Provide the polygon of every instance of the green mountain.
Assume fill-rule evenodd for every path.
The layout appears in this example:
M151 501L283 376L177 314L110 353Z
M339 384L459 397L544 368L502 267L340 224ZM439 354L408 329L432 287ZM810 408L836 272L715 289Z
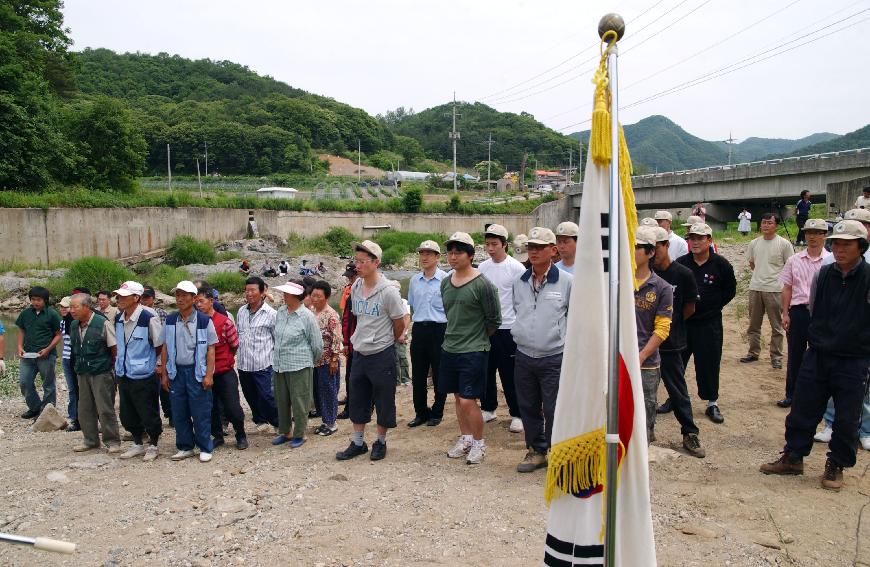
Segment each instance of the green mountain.
M870 123L869 125L839 137L804 147L787 155L805 155L845 150L850 149L870 147Z
M816 133L806 137L794 140L788 139L766 138L750 137L737 144L733 145L732 163L755 161L776 154L784 154L796 151L811 145L828 141L840 137L836 134L824 132L825 133ZM728 148L727 142L721 141L716 143L727 152Z
M529 167L552 168L567 166L569 159L569 152L573 150L575 164L579 151L576 142L538 122L531 114L500 112L480 102L470 103L457 103L457 129L460 135L457 145L457 160L459 164L468 167L487 160L488 152L486 141L492 136L492 159L499 162L503 169L516 170L520 168L524 152L528 153L526 162ZM448 103L416 113L399 110L382 117L395 133L416 139L421 144L428 158L443 161L452 161L453 154L451 137L453 104Z

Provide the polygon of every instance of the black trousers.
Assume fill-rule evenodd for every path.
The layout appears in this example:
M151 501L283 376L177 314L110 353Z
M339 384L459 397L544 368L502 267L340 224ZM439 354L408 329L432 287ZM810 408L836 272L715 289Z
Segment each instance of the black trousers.
M235 431L236 439L241 439L246 437L244 429L244 414L240 404L239 389L239 384L235 369L220 373L215 373L213 377L214 382L212 389L211 433L213 437L223 439L223 423L222 416L226 416L228 420L232 424Z
M162 432L162 421L160 417L158 402L159 398L158 392L159 378L154 374L147 378L134 380L123 376L117 377L119 394L120 421L124 428L131 433L135 444L142 444L143 432L148 432L151 445L157 445L159 437Z
M691 401L688 393L682 356L680 351L660 351L661 364L660 369L661 377L669 396L674 414L681 427L681 435L698 434L699 430L693 419Z
M516 346L509 329L498 329L490 338L491 347L489 353L486 384L484 395L480 402L482 411L495 411L498 405L497 394L496 371L501 379L504 394L511 417L520 417L520 413L514 381L514 373Z
M697 321L693 317L686 321L687 348L683 351L682 356L684 367L688 366L689 359L694 355L694 364L698 394L701 399L708 401L717 401L719 394L719 379L723 340L723 330L721 312Z
M805 237L803 228L809 217L801 215L796 215L796 224L799 230L794 243L800 243L805 242Z
M811 347L805 353L795 387L791 410L786 419L785 452L795 456L804 457L810 453L813 445L813 436L827 406L828 399L833 398L835 418L827 457L843 468L855 466L864 397L867 391L870 357L844 357L819 352Z
M789 308L790 325L787 334L787 345L788 349L787 360L787 369L785 389L785 397L791 399L794 395L794 389L808 343L808 331L810 323L810 313L807 305L796 305Z
M416 417L424 420L432 418L442 419L447 394L440 390L438 376L441 350L447 323L425 322L414 322L413 327L412 339L410 347L412 374L413 403ZM428 405L428 375L431 367L434 389L434 399L431 409Z

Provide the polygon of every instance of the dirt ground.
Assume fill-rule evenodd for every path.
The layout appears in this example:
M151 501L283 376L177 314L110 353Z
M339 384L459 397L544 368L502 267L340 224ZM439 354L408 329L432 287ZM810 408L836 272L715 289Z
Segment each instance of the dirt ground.
M329 174L335 176L355 176L359 173L368 178L381 178L385 175L384 171L378 168L367 166L358 167L357 163L349 159L328 154L319 154L319 159L329 161Z
M333 454L348 444L350 423L340 420L338 434L325 438L312 435L301 449L273 448L267 436L250 435L251 449L237 452L231 445L218 449L211 463L168 461L175 448L171 429L160 439L161 457L153 463L121 461L104 453L76 454L69 449L80 439L77 433L34 433L16 416L25 409L21 398L0 400L0 484L6 495L0 505L0 531L65 539L80 544L76 556L58 556L0 543L0 565L272 565L329 566L352 565L471 565L520 566L541 564L547 514L542 495L544 471L522 476L513 471L525 451L521 435L508 433L505 403L499 407L500 419L486 426L488 452L484 464L475 468L444 456L457 433L455 417L449 413L441 426L410 429L405 424L413 417L410 387L398 388L399 427L389 436L387 460L372 464L366 457L339 464ZM773 404L782 394L784 372L771 370L766 357L749 367L736 361L744 352L745 309L737 302L727 309L720 406L727 421L717 426L706 420L699 402L694 409L708 457L700 460L668 449L680 446L679 429L672 415L660 416L651 471L651 489L658 562L662 566L751 566L755 565L836 566L870 565L870 453L861 452L856 467L846 471L846 487L838 494L819 488L826 447L819 445L806 462L806 476L787 478L766 477L757 472L761 463L775 458L782 445L784 411ZM742 248L724 246L724 253L743 269ZM691 393L696 392L691 369L688 375ZM59 406L65 407L65 392L59 392Z

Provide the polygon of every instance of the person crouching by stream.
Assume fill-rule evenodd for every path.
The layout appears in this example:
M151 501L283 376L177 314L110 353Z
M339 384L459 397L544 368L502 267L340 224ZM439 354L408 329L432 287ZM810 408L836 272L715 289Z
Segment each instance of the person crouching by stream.
M314 363L321 358L323 351L323 340L314 314L302 304L308 290L299 283L291 281L273 288L283 294L284 306L277 311L274 334L273 377L278 419L278 434L271 443L278 446L289 441L291 448L297 448L305 443L305 432L312 395ZM290 429L291 418L294 424L292 435Z
M170 458L177 461L194 456L194 444L200 449L200 462L209 462L212 458L213 445L211 435L212 391L215 362L215 349L218 339L212 320L205 314L194 309L194 302L198 290L191 281L180 281L173 290L178 311L167 316L163 332L164 348L161 353L163 374L162 379L163 388L170 391L173 417L176 433L176 445L178 452Z

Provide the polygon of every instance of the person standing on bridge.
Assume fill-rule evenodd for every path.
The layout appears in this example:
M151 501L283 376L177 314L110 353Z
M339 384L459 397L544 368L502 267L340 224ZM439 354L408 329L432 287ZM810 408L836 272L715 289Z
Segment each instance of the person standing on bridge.
M809 190L803 190L800 194L800 200L795 204L796 223L799 230L795 240L795 245L806 245L805 237L803 228L809 217L812 204L810 201L810 194Z
M669 239L668 254L671 260L673 261L689 252L687 241L672 231L672 214L668 211L662 210L655 213L654 218L658 225L666 231Z
M681 355L685 366L693 354L699 398L708 401L705 413L712 422L720 424L725 421L718 406L719 380L723 339L722 310L736 296L736 281L733 268L729 262L711 249L713 244L712 229L706 223L697 223L689 228L688 239L691 253L679 258L677 262L690 269L694 275L700 298L693 316L686 321L687 347Z
M778 219L774 213L763 213L760 224L762 235L750 243L747 252L747 256L752 275L749 286L749 326L747 332L749 347L748 354L740 359L743 364L758 361L761 344L761 326L765 313L772 330L770 342L770 361L774 369L782 369L783 343L784 333L782 327L781 294L783 285L778 278L787 261L794 253L791 242L776 234Z

